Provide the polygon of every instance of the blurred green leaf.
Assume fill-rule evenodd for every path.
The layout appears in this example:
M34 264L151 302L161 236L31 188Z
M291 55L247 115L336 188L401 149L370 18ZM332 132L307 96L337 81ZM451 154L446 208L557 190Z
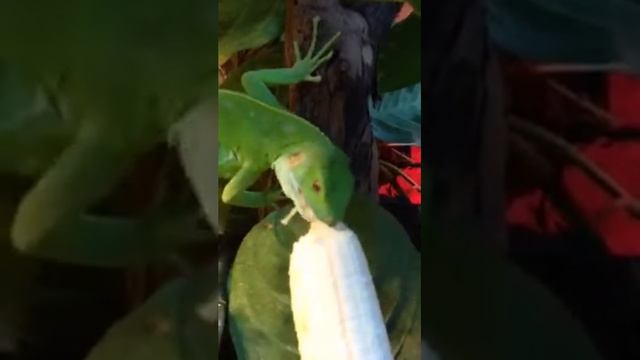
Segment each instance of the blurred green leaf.
M289 208L272 213L252 229L242 243L231 270L229 294L230 299L229 308L230 329L239 359L298 359L297 343L290 304L288 276L289 256L294 242L308 230L308 223L297 216L285 227L279 221L289 212ZM407 334L419 334L420 323L415 321L420 309L420 258L401 225L388 213L370 200L355 196L347 212L345 222L358 234L368 261L394 351L398 359L418 359L407 354L418 354L419 350L408 349L413 346L419 347L420 343Z
M584 329L568 310L547 288L499 255L478 234L483 233L475 226L462 223L457 226L444 229L423 227L423 234L429 234L429 241L425 241L422 249L424 269L427 278L423 285L426 296L423 304L425 331L430 345L443 359L458 360L474 359L481 360L538 360L542 359L557 360L570 359L597 360L601 358Z
M396 360L414 360L426 358L422 354L423 348L422 350L421 315L421 306L418 306L417 313L414 317L412 327L404 339L398 353L395 357ZM421 304L421 291L417 293L418 303ZM437 359L432 359L427 357L428 360L435 360Z
M22 334L22 330L28 315L28 306L32 303L34 294L36 289L35 284L35 276L39 267L35 259L19 255L11 248L11 244L4 230L0 240L0 345L0 355L5 349L2 348L2 343L6 343L16 345Z
M31 176L40 175L44 167L60 165L48 179L40 182L26 204L29 216L21 218L23 232L57 226L40 242L23 246L34 246L33 254L58 260L112 266L142 262L173 249L187 237L191 218L168 226L155 222L161 215L139 220L85 216L80 215L110 193L120 182L128 169L139 157L165 140L168 127L181 118L187 108L217 88L217 65L214 58L216 35L217 3L205 0L142 0L138 1L112 0L64 0L53 2L38 0L25 0L17 2L0 2L0 62L24 73L23 83L5 75L8 93L2 110L12 114L32 113L34 105L38 110L43 91L59 105L55 116L40 116L33 119L20 115L14 121L0 118L0 169L10 173L32 171ZM70 139L80 139L84 144L68 147ZM44 146L51 137L58 148ZM58 156L62 149L69 149L64 158ZM64 136L51 136L60 130ZM18 93L26 100L19 102Z
M16 253L11 244L9 237L10 224L17 202L20 193L24 190L21 185L9 178L0 178L0 219L0 354L4 342L6 346L18 345L15 343L21 335L21 329L27 317L28 306L32 303L35 290L35 276L39 268L39 263L34 259Z
M15 66L10 66L0 60L0 145L0 173L27 176L34 176L42 172L55 158L63 149L73 131L55 113L43 88L36 80L20 70Z
M640 28L637 24L640 14L640 3L636 0L524 0L520 1L500 0L492 0L488 3L488 24L492 40L501 47L521 57L541 62L560 62L599 65L621 62L628 66L632 72L640 72Z
M217 266L194 275L186 279L177 279L165 285L154 294L140 307L111 327L100 342L94 347L86 359L91 360L188 360L205 360L216 359L218 351L217 340L217 299L215 292L217 281Z
M277 38L282 34L284 27L285 2L280 0L265 0L261 1L243 0L220 0L218 6L219 10L218 29L218 64L223 64L230 56L239 51L259 47Z

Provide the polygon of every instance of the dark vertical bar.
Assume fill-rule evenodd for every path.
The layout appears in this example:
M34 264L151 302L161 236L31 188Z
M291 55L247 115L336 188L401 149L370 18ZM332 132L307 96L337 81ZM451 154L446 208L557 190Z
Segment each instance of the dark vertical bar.
M426 197L427 212L434 228L444 230L463 225L477 226L486 239L505 247L504 208L504 186L506 151L506 123L502 113L501 88L496 58L489 44L486 27L484 2L475 0L460 0L444 2L428 3L424 12L425 34L424 38L425 49L425 116L426 122L424 143L428 180L428 193Z

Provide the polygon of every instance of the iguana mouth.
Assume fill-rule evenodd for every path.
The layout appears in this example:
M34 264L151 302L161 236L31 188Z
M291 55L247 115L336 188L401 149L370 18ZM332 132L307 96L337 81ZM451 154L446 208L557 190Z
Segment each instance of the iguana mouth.
M275 161L273 167L279 182L285 195L294 202L294 207L301 217L310 222L313 222L318 220L313 210L309 205L301 191L300 185L290 169L286 156L282 156ZM291 216L287 216L285 220L289 220Z
M288 215L284 217L281 221L283 225L287 225L296 213L300 214L304 219L310 223L314 223L318 221L318 220L313 211L302 198L302 204L294 202L294 206L291 210Z
M290 181L289 186L291 186L293 195L291 196L288 195L286 190L283 189L285 193L294 202L294 207L300 215L302 217L309 222L313 222L317 220L315 213L306 200L303 194L300 190L299 184L295 180L294 176L289 176Z
M297 200L298 201L294 200L294 204L296 208L302 217L309 222L312 223L318 220L313 210L308 204L304 198L305 197L301 195Z

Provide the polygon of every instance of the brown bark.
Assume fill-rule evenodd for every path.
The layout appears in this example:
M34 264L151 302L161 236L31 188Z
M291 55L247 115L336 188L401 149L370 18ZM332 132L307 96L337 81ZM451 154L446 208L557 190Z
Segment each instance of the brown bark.
M369 195L377 200L378 176L378 155L371 127L368 109L368 100L375 83L374 50L368 35L368 24L361 14L353 10L343 7L338 0L288 0L286 32L286 56L289 67L294 61L292 41L298 41L302 54L308 49L312 28L312 18L318 15L321 19L318 32L318 47L322 46L332 35L339 31L341 35L334 46L334 57L316 72L324 79L321 83L304 83L292 87L290 93L290 109L294 112L318 126L335 144L344 150L351 160L351 168L356 180L356 191Z

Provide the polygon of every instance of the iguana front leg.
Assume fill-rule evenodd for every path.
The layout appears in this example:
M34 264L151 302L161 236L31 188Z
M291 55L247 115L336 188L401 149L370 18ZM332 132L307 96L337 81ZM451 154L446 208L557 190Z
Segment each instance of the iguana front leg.
M154 214L145 218L134 219L87 215L83 214L57 225L36 241L18 243L14 242L15 246L32 256L83 265L109 267L123 267L142 264L165 257L178 246L193 243L201 243L210 239L210 233L203 231L196 231L199 214L192 212Z
M261 70L249 71L242 75L241 82L244 89L248 95L260 101L276 107L283 107L266 85L291 85L305 81L314 82L319 82L321 77L311 75L319 66L329 60L333 54L333 51L329 50L341 33L337 33L314 55L317 38L318 25L320 18L314 16L312 36L310 47L304 58L301 57L298 43L294 41L294 49L296 61L291 68L266 69Z
M241 207L258 208L270 206L276 201L282 198L281 191L277 190L264 192L258 192L246 190L257 181L260 176L267 169L262 169L246 161L225 186L221 197L223 202L232 205Z
M140 219L118 218L86 215L88 208L109 192L115 186L139 151L143 142L122 146L114 146L114 138L110 137L108 129L96 129L95 136L80 135L64 152L21 201L14 215L11 236L14 247L20 251L34 256L85 265L117 267L145 262L163 256L180 244L205 240L203 234L185 234L194 229L199 216L192 213L155 213Z
M118 136L110 137L108 126L99 126L89 133L81 131L74 141L62 153L21 201L14 217L11 234L15 247L27 253L43 245L40 243L59 226L78 217L102 197L106 195L124 174L140 144L118 145Z
M246 190L257 181L260 176L267 169L259 169L260 167L248 162L244 162L238 158L235 152L229 150L224 146L219 146L218 151L218 174L221 178L230 179L223 187L220 197L223 203L230 205L243 207L258 208L265 207L273 204L274 202L286 198L279 189L271 191L259 192Z

